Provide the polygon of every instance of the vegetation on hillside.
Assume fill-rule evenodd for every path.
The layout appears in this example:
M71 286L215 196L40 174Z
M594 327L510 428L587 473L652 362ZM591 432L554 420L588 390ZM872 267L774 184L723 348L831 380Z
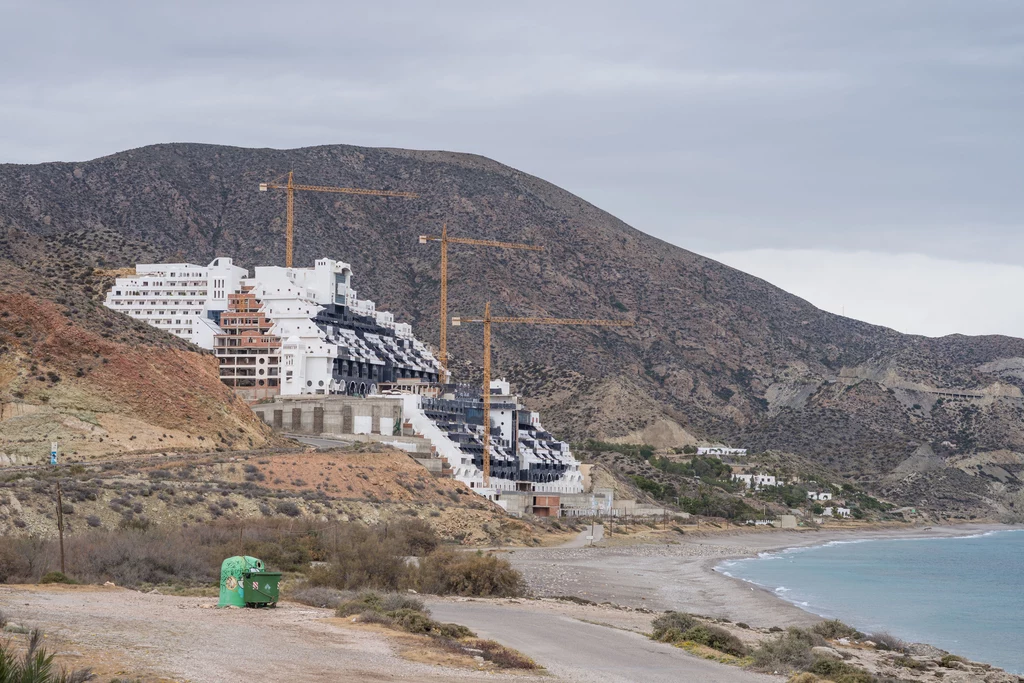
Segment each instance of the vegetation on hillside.
M326 244L354 266L359 289L410 322L425 341L436 342L433 312L437 294L436 255L413 246L422 227L458 212L465 235L544 244L545 253L495 252L464 264L463 281L481 285L452 289L453 308L480 312L485 301L510 301L507 292L543 293L543 299L509 304L509 315L529 309L558 316L630 319L637 325L628 329L509 327L496 330L496 372L516 371L512 378L545 413L545 425L564 438L626 435L668 417L698 435L721 438L760 451L771 449L800 454L881 491L890 499L946 508L962 516L988 511L996 489L980 470L947 462L918 476L885 478L922 445L958 457L1004 450L1024 453L1020 399L986 401L933 396L915 386L980 389L998 382L1008 390L1024 388L1024 380L1004 362L1024 355L1024 341L1000 336L920 338L825 313L765 282L649 237L551 184L478 156L336 145L296 150L258 150L190 144L162 144L131 150L86 162L0 167L0 267L22 273L0 279L0 289L62 302L75 326L125 325L125 334L109 333L122 342L145 335L138 326L112 321L97 305L103 284L86 271L162 260L204 263L219 255L232 255L243 265L281 263L284 197L252 191L257 182L292 169L298 177L329 185L378 187L419 191L420 200L388 202L352 197L336 202L312 195L299 198L306 232L297 245L297 263L310 264ZM471 334L451 340L456 358L472 358L480 339ZM1021 488L1016 471L1007 470L1010 495ZM467 379L471 365L455 363L458 378ZM51 372L68 375L40 364L45 383Z
M415 517L369 526L353 522L337 522L327 525L308 521L269 520L247 527L243 535L239 526L227 521L176 527L125 527L114 530L93 530L67 537L65 544L70 579L61 580L98 584L108 581L130 587L170 584L187 587L212 586L219 582L221 560L234 555L255 555L275 570L298 573L306 577L310 585L352 590L367 588L390 591L410 589L441 595L516 597L525 592L524 578L506 560L489 555L460 553L441 546L441 539L428 523ZM0 537L0 582L22 583L39 581L53 567L57 553L56 542L26 536ZM408 561L410 556L421 558L416 564Z

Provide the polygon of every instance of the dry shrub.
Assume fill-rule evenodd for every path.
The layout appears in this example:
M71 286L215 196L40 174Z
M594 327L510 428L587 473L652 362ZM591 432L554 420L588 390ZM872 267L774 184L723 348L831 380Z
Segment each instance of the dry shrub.
M444 639L458 639L476 636L473 632L466 627L458 624L438 622L430 618L430 612L425 607L423 602L410 596L399 594L384 594L368 591L342 603L336 608L336 615L343 618L357 613L361 622L382 624L394 629Z
M385 595L380 602L382 610L386 612L405 609L423 612L428 612L423 601L410 595L397 593Z
M315 607L336 609L344 599L346 594L336 589L318 586L310 586L306 585L289 592L288 598L299 603Z
M515 650L506 647L492 640L474 640L467 645L482 651L484 659L493 663L502 669L536 669L541 668L532 659Z
M796 674L789 679L786 683L817 683L823 680L814 674L806 672Z
M327 566L314 569L310 572L309 579L312 585L329 586L340 589L372 588L392 591L400 589L406 582L410 570L402 554L403 549L397 538L382 538L376 529L355 525L340 528L338 547Z
M4 542L0 542L0 583L5 583L12 578L24 577L28 572L27 564L24 558L11 545Z
M820 622L814 625L811 630L817 634L828 640L836 640L840 638L858 639L863 638L863 634L837 619L833 619Z
M481 553L469 554L446 550L438 550L422 560L417 574L417 584L422 592L444 595L453 595L492 597L518 597L525 593L525 581L522 575L503 559Z
M407 632L415 634L430 634L434 629L435 625L439 625L439 623L430 618L429 614L424 612L406 608L385 612L386 615L393 620L396 627Z
M363 611L359 616L359 622L364 623L377 624L385 626L389 628L393 628L395 624L394 620L383 613L371 610Z
M909 652L909 646L906 642L887 632L871 633L866 639L873 641L876 645L877 649L897 652L905 654Z
M417 518L404 518L385 526L385 536L392 537L402 549L403 554L409 556L425 556L435 551L440 543L440 539L433 527L425 521Z
M323 537L318 527L311 522L269 519L260 521L259 525L239 527L237 523L228 521L194 525L182 528L154 526L147 528L88 529L65 538L68 569L78 579L87 583L102 583L109 580L124 586L133 587L143 584L177 583L189 585L218 583L220 564L225 558L236 555L256 556L275 569L288 571L305 570L311 560L326 557ZM0 537L0 577L9 581L35 582L47 572L59 566L59 550L57 541L26 537Z
M692 615L681 612L669 611L659 616L652 621L653 632L651 637L655 640L673 643L683 641L683 634L699 624L698 620Z
M777 638L763 641L760 646L751 652L754 668L766 671L799 671L807 669L814 661L811 648L824 643L824 639L820 636L807 630L791 626L787 631Z

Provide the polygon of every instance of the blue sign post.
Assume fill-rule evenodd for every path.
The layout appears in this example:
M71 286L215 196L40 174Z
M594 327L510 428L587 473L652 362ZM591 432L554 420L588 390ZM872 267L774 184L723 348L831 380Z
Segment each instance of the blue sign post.
M58 464L58 442L51 442L50 465L54 465L54 466Z

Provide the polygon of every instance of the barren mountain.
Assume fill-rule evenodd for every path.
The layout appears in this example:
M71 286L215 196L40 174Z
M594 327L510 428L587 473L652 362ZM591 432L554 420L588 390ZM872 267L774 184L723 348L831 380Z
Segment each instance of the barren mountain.
M495 325L495 367L543 409L548 427L565 438L661 435L669 441L696 437L808 456L899 501L940 506L947 500L982 514L997 514L1019 488L1024 448L1024 340L996 336L927 338L908 335L828 313L761 280L641 233L583 200L544 181L482 157L451 153L331 146L282 151L170 143L135 149L88 162L0 166L0 248L34 279L47 251L69 248L83 264L105 268L131 266L137 259L206 262L219 255L232 255L243 265L283 263L284 192L258 193L257 184L294 170L297 183L417 191L419 200L303 192L296 197L296 265L326 256L352 263L359 293L413 324L418 337L437 341L438 246L417 244L418 234L437 233L446 220L452 235L544 244L544 253L452 247L450 269L451 314L479 314L488 300L497 315L620 318L636 323L627 329ZM457 373L469 378L480 361L481 331L469 325L449 334ZM1003 453L998 477L985 469L996 451Z

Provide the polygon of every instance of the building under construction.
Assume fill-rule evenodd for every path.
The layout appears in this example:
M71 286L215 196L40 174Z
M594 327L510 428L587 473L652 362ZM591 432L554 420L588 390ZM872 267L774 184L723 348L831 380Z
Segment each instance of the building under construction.
M358 298L349 264L325 258L317 260L312 268L256 267L252 274L221 257L205 268L190 264L139 264L136 276L117 279L107 298L107 306L165 329L214 352L220 363L221 379L249 402L279 399L273 407L257 406L257 413L276 428L288 431L288 425L302 425L302 397L314 402L325 397L374 397L374 407L389 414L379 419L340 418L336 433L363 433L405 449L398 435L414 436L429 444L429 454L444 461L444 469L481 495L500 502L503 491L576 494L584 490L580 468L567 443L556 439L542 427L539 414L524 407L505 380L490 381L490 403L485 407L482 387L447 383L440 361L413 335L411 325L397 321L390 312L378 311L373 301ZM322 407L313 409L303 431L328 432ZM189 312L187 321L164 325L165 316L181 316L179 310ZM485 408L489 410L488 428L484 427ZM178 278L188 278L188 286L178 285ZM394 407L380 408L382 400Z

